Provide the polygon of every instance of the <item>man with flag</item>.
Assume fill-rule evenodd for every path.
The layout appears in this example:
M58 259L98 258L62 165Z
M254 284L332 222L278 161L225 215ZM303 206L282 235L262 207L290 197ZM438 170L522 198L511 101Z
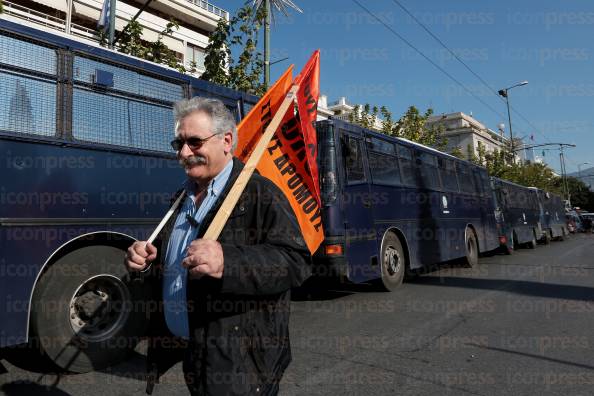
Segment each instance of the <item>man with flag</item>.
M183 358L186 383L192 395L274 395L278 393L280 380L291 359L288 326L290 307L290 289L300 285L311 273L309 251L315 242L303 240L302 226L286 196L294 191L288 188L284 191L263 175L251 173L262 152L275 153L265 139L260 137L263 128L274 133L286 113L293 117L291 94L287 97L289 78L276 84L255 107L274 114L267 124L251 130L241 129L240 142L250 141L251 150L244 144L236 148L238 138L233 117L221 102L215 99L194 98L177 103L175 107L176 138L171 142L188 178L171 210L173 214L153 244L149 241L138 241L128 249L125 262L130 271L142 271L152 268L147 279L152 280L162 310L151 313L151 330L149 338L147 393L151 394L155 382L173 364ZM317 224L314 208L320 204L308 175L314 174L299 154L283 156L294 163L291 175L298 175L302 186L298 196L291 197L310 224ZM234 154L251 154L245 166ZM298 150L302 146L290 135L292 146ZM313 197L314 203L303 205L307 197ZM307 169L308 173L299 174L299 169ZM220 232L211 232L218 225Z

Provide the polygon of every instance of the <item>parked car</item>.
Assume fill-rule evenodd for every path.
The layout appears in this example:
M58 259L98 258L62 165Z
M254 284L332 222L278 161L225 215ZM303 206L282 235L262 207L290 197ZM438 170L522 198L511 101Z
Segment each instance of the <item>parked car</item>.
M566 212L566 219L567 227L570 233L582 232L584 230L583 228L582 219L581 219L579 214L574 210L570 210Z

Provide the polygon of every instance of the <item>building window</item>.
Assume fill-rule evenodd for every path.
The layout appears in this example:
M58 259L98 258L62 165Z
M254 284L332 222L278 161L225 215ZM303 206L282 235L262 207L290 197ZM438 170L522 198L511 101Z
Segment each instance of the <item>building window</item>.
M201 48L188 43L186 49L186 58L185 62L187 67L191 69L192 62L195 62L195 66L197 70L204 70L205 68L204 64L205 60L205 51Z

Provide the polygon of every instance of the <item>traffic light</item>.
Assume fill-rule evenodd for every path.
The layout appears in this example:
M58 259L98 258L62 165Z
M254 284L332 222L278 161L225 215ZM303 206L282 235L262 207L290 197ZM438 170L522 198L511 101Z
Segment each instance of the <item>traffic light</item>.
M499 90L498 93L500 96L508 98L507 97L507 90L501 89L503 90Z

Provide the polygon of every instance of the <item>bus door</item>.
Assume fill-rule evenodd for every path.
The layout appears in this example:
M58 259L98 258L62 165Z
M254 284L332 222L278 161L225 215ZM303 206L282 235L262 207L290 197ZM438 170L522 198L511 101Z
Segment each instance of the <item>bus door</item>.
M379 271L378 260L377 237L373 221L372 210L373 198L370 191L369 176L363 142L361 138L343 132L341 139L343 167L343 176L342 207L345 229L345 250L348 267L348 277L351 281L359 282L378 277Z

